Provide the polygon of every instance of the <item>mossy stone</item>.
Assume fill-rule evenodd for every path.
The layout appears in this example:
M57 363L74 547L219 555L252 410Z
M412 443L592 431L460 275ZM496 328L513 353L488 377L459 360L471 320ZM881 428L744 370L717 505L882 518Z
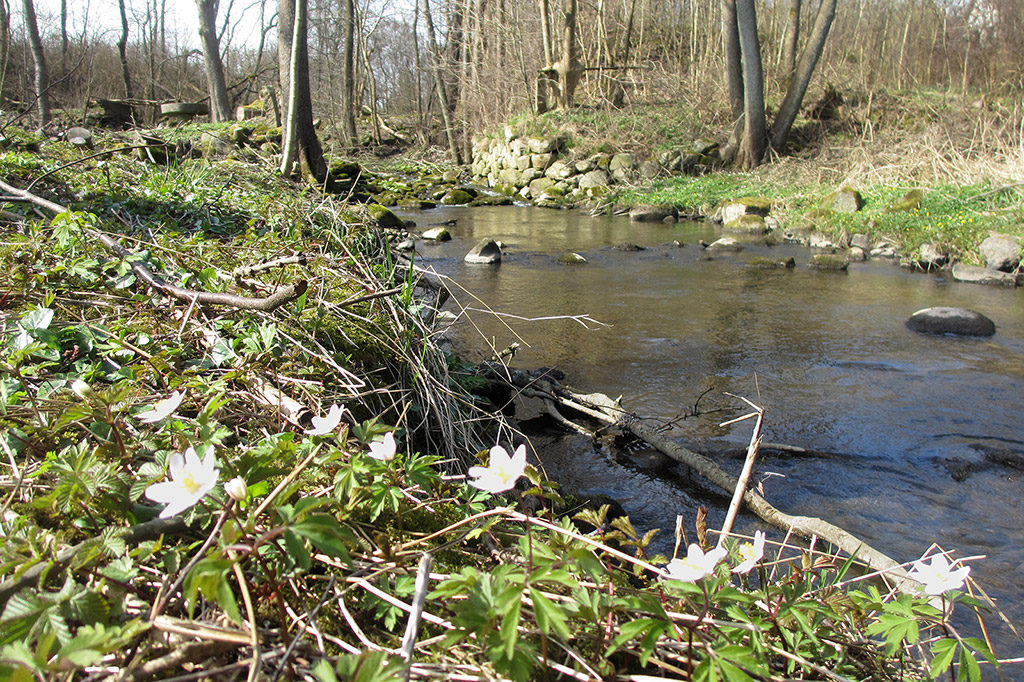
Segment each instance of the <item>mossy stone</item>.
M865 201L859 191L848 186L844 186L827 195L819 204L820 208L827 209L840 213L853 213L858 211L865 205Z
M347 177L352 178L356 177L361 172L361 166L356 162L350 160L340 159L335 159L330 165L330 172L334 177L339 178Z
M833 254L817 254L811 257L810 267L823 271L847 271L850 260L844 256Z
M566 252L558 258L557 262L561 264L572 265L583 264L587 263L587 259L580 254L572 252Z
M474 197L467 191L463 189L452 189L447 191L441 196L440 201L441 205L464 205L470 203Z
M737 217L725 224L724 227L731 231L751 233L763 233L769 231L762 216L755 214L745 214Z
M372 203L367 205L367 209L373 219L383 228L405 228L405 223L388 208L380 204Z
M774 259L760 256L749 259L746 263L747 267L757 269L790 269L795 267L795 259L791 257L784 259Z
M905 195L888 206L886 210L889 212L906 212L920 208L924 195L923 191L919 189L914 189L907 192Z

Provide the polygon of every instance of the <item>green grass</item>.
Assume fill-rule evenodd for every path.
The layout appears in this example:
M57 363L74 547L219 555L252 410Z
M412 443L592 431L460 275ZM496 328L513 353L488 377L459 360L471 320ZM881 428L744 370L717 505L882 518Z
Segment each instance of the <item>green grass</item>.
M1024 237L1024 209L1021 196L1014 187L995 187L988 183L960 186L947 184L928 188L885 186L856 187L865 199L865 206L856 213L815 212L813 221L816 228L830 235L863 233L874 239L887 239L898 245L906 253L911 254L926 242L935 242L944 246L951 255L968 262L978 262L977 246L992 230ZM783 228L806 224L806 214L819 208L822 200L836 189L832 185L788 183L753 173L721 172L699 177L677 176L657 182L646 188L624 190L616 198L623 204L648 203L677 205L709 215L725 201L744 196L761 196L773 199L772 215L779 219ZM923 193L919 208L897 211L889 210L913 189L921 189Z

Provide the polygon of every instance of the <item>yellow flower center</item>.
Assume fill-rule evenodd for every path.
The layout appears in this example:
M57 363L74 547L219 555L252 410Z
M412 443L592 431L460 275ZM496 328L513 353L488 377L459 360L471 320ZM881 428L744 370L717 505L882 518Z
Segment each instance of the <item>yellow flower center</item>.
M757 560L757 556L754 547L751 543L744 543L738 548L737 552L742 562Z
M192 473L186 473L182 481L182 486L187 489L190 493L194 494L200 489L200 485L195 479Z

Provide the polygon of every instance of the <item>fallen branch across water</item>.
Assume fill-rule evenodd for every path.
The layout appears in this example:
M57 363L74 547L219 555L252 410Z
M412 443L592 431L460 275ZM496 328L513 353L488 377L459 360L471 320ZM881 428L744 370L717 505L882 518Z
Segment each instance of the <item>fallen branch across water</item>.
M508 368L496 368L492 378L506 382L526 396L534 397L575 410L579 413L630 433L679 463L683 464L711 483L731 494L737 489L739 481L705 456L685 448L626 411L619 401L600 393L578 394L552 381ZM808 539L817 538L828 542L893 582L898 590L912 594L919 594L920 584L907 577L907 572L902 565L845 530L816 517L790 515L778 510L759 494L749 489L743 494L743 500L750 511L769 524Z

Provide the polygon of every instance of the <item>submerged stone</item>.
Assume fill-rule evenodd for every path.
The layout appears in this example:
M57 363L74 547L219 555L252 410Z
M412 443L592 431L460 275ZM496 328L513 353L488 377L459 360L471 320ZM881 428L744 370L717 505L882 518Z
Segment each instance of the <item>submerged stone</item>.
M723 237L705 246L706 250L711 251L741 251L743 248L741 244L735 239L728 237Z
M968 336L991 336L995 334L996 328L994 322L984 315L964 308L948 307L932 307L916 311L906 322L907 327L916 332L935 334L950 334Z
M724 228L731 231L749 233L764 233L768 231L768 228L763 217L757 214L742 214L724 223Z

